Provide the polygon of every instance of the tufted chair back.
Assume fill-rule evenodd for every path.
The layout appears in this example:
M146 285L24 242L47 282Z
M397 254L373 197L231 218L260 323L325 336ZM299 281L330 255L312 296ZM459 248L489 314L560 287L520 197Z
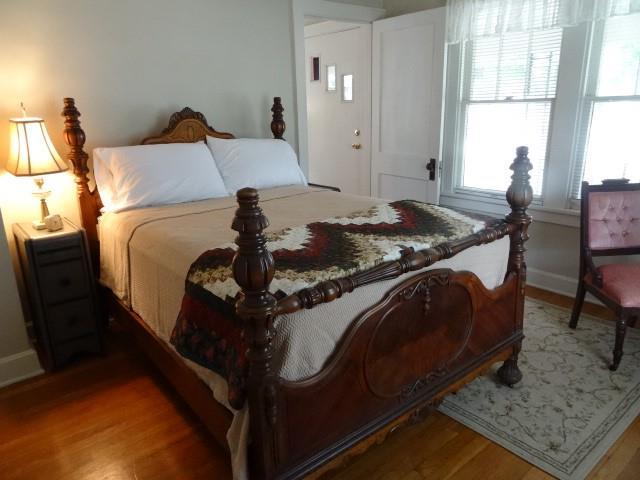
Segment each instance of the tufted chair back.
M610 183L590 186L586 181L583 185L583 225L585 235L584 242L594 255L611 253L624 254L626 249L634 250L640 248L640 184ZM616 252L604 252L608 250L616 250Z

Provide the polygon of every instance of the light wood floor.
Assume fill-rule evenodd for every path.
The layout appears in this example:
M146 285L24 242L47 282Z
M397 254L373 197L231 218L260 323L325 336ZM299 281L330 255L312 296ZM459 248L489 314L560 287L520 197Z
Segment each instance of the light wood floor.
M149 363L119 337L111 343L107 356L83 360L59 373L43 376L0 390L0 479L75 480L225 479L230 477L227 457L187 408ZM529 480L551 478L543 472L444 415L435 412L423 422L395 433L384 443L371 449L346 468L336 473L334 478L342 480L443 479L482 479ZM640 418L638 418L598 464L589 479L640 479ZM529 295L561 305L570 305L570 299L532 289ZM603 311L591 305L587 310L594 315Z

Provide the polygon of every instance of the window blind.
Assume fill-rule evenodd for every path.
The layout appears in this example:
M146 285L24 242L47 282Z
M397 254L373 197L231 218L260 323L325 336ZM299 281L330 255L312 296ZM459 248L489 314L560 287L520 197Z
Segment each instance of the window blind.
M464 126L463 167L462 186L472 188L503 191L508 187L509 179L495 174L509 167L517 146L528 145L533 166L531 183L535 194L541 195L548 140L549 125L555 99L562 35L562 28L508 33L498 36L479 38L466 44L466 61L467 71L462 100L465 122Z
M604 22L599 56L591 61L591 76L595 75L595 81L591 82L590 89L592 93L585 96L583 118L581 126L579 147L572 182L572 198L579 199L582 179L598 184L602 179L626 177L634 181L640 181L640 137L637 132L637 127L640 123L640 13L610 18Z

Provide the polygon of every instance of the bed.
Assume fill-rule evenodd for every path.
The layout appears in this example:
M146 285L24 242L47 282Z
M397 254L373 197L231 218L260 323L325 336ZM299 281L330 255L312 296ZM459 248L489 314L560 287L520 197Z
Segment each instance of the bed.
M281 187L258 192L251 188L239 189L235 198L224 198L162 208L134 210L117 215L103 214L99 191L89 188L89 156L84 150L85 136L73 98L64 99L65 137L77 185L82 222L87 234L94 265L102 270L105 307L111 316L128 326L139 344L222 445L230 449L235 475L269 479L320 476L350 459L405 424L419 420L447 394L464 385L498 361L504 362L497 374L509 386L522 379L517 363L521 343L525 278L524 244L531 219L525 210L533 198L528 173L531 167L525 146L518 149L507 199L511 210L504 220L494 221L460 238L421 249L403 248L399 257L338 278L329 278L276 297L270 289L278 265L267 247L267 212L274 230L382 205L380 200L344 195L322 187ZM240 292L232 312L242 323L248 366L245 382L246 399L240 409L230 408L225 380L178 354L169 341L187 266L207 243L228 243L235 235L238 248L232 260L233 278ZM144 139L143 144L198 142L209 136L228 140L234 136L211 128L203 115L187 108L171 116L168 127L160 134ZM271 128L275 139L282 139L285 129L281 100L275 98ZM179 248L162 247L162 239L171 237ZM198 224L187 220L198 216Z

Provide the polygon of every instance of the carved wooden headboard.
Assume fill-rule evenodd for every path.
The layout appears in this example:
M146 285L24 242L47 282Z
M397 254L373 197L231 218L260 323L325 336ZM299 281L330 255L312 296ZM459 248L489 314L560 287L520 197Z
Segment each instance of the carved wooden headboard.
M173 113L170 118L168 126L159 135L148 137L142 140L141 144L192 143L204 140L206 136L210 136L225 139L234 139L234 134L216 131L213 127L209 126L205 117L202 113L194 111L190 107L185 107L179 112Z
M84 150L86 136L81 126L79 118L81 114L76 107L74 98L64 98L64 108L62 114L65 119L64 139L70 148L67 158L72 164L77 187L82 225L86 231L94 269L98 274L99 268L99 240L97 226L103 205L97 188L91 189L89 182L89 156ZM206 136L228 139L236 138L231 133L219 132L209 125L204 115L189 108L185 108L171 115L168 126L158 135L151 136L142 140L141 144L191 143L205 140ZM272 114L271 130L275 139L282 139L286 128L283 118L283 109L280 97L275 97L271 110Z

